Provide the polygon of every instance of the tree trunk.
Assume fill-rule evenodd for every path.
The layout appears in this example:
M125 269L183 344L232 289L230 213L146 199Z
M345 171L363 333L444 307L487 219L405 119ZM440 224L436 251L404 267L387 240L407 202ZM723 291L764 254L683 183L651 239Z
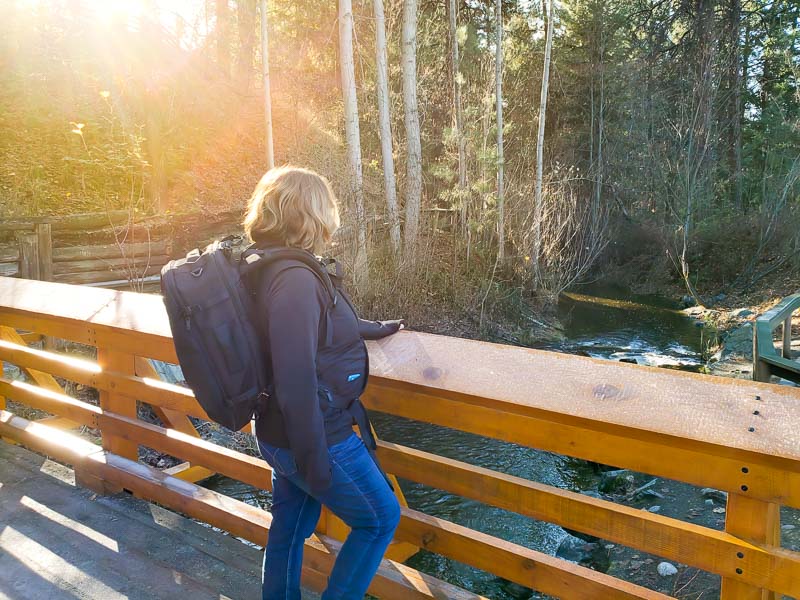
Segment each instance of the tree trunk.
M461 216L462 228L467 229L467 205L466 190L467 184L466 161L466 140L463 129L463 117L461 93L461 80L457 23L457 7L456 0L449 0L449 27L451 47L451 67L453 82L453 94L455 131L458 148L458 196L461 203Z
M742 140L741 131L742 109L741 99L742 95L741 52L740 42L741 22L741 0L730 0L730 5L728 17L729 50L729 67L728 80L729 84L728 119L727 127L729 131L728 154L728 162L729 180L731 184L731 204L737 211L742 212L742 150L741 146Z
M532 260L534 271L534 286L538 288L541 278L541 223L543 215L543 201L542 197L543 179L543 155L549 80L551 56L553 41L553 14L552 7L553 1L542 0L546 8L546 40L540 100L537 140L536 169L534 208L534 246L532 254Z
M157 91L148 94L148 107L145 124L146 145L148 162L150 166L149 193L151 204L155 213L161 214L165 207L167 191L167 179L165 169L164 147L162 133L162 126L159 109L161 104Z
M743 184L742 141L741 127L745 107L742 101L741 97L742 90L747 90L750 75L749 70L749 65L751 50L751 31L749 23L745 26L744 37L744 45L741 58L741 75L739 103L739 124L738 143L736 147L736 164L737 180L736 184L741 192L741 209L743 213L747 212L748 207L745 202Z
M215 4L216 14L216 43L218 67L225 77L230 77L230 52L231 48L230 39L230 18L229 13L228 0L216 0Z
M605 52L606 48L605 13L604 4L601 2L600 7L601 12L599 26L600 30L599 35L600 38L598 52L599 90L598 122L597 139L597 157L595 187L593 215L594 221L599 217L602 195L604 167L603 160L603 145L605 118Z
M270 169L274 168L273 134L272 129L271 98L269 64L268 35L268 11L267 0L260 0L261 22L261 50L263 83L264 105L265 131L265 147L267 168Z
M714 103L717 84L715 80L715 56L717 39L714 20L716 0L696 0L696 12L695 33L697 40L695 86L695 121L693 125L692 138L688 163L694 174L689 188L691 206L687 220L690 229L695 220L695 214L707 209L713 199L714 175L715 171L713 163L713 137L712 130L714 115Z
M246 92L250 86L253 67L253 58L255 34L255 24L256 0L237 0L237 19L239 42L239 50L237 62L237 77L240 89Z
M360 142L360 133L352 41L353 35L353 16L351 0L339 0L339 34L342 88L344 104L345 127L350 175L350 185L355 204L357 225L357 245L354 270L356 287L363 291L368 281L368 270L366 246L366 220L363 193L362 160Z
M376 37L377 95L378 95L379 125L384 177L384 183L390 227L390 234L393 250L397 256L401 249L400 221L397 200L395 169L393 155L390 109L390 100L388 84L388 67L384 7L383 0L374 0L374 6Z
M141 106L145 116L144 125L145 145L147 161L149 165L149 177L147 191L152 208L158 214L162 213L166 207L168 179L166 171L166 162L167 151L165 147L164 131L169 126L166 121L168 114L165 101L166 93L164 79L159 72L158 62L148 61L149 70L143 74L147 78L140 87L143 93ZM145 44L156 54L160 46L160 29L158 25L158 16L152 3L146 3L141 33Z
M422 186L422 174L420 130L417 97L416 54L417 0L405 0L402 31L402 59L404 114L407 143L407 159L405 201L406 205L405 246L406 255L412 262L416 260Z
M504 199L504 164L503 141L503 107L502 84L503 73L502 58L503 31L502 0L496 0L496 45L495 54L496 116L497 140L497 218L498 246L498 260L503 261L505 257Z

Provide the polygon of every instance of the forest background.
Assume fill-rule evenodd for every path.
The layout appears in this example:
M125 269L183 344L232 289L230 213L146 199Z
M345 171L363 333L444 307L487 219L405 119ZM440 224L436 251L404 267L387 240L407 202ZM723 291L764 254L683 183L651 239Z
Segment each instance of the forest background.
M786 0L374 0L269 0L126 0L11 0L0 3L0 218L126 209L136 218L193 211L216 212L242 207L267 166L259 4L266 5L275 163L312 167L330 178L341 200L346 234L340 238L365 311L390 310L418 320L467 314L483 326L485 315L547 310L563 290L589 280L606 279L641 290L686 294L707 304L720 294L749 288L773 273L796 274L800 258L800 3Z

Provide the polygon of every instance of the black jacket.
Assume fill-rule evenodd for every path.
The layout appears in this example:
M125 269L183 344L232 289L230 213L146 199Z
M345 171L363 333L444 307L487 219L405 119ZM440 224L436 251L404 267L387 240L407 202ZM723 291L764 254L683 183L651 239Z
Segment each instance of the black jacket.
M330 276L337 291L337 302L333 302L328 291L309 267L300 263L287 265L279 261L260 270L254 288L258 313L264 317L262 322L267 360L273 385L267 405L260 409L256 419L256 436L270 445L292 449L300 473L315 493L330 487L331 473L327 447L342 441L352 433L353 415L342 407L359 398L365 387L368 375L368 357L364 339L377 339L393 333L398 327L383 323L359 319L337 276Z

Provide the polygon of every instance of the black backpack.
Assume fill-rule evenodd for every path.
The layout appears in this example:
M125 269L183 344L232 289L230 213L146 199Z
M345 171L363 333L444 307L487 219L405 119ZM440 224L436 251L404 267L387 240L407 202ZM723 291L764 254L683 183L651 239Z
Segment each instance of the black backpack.
M168 315L177 354L185 379L200 404L212 420L234 431L243 429L269 394L270 384L252 293L247 284L252 272L276 261L286 262L286 267L296 266L298 262L312 270L330 294L332 303L336 303L336 292L325 266L309 252L291 248L258 249L252 246L241 252L236 249L242 238L230 237L210 244L202 253L197 249L189 252L185 258L169 262L161 271L161 290Z

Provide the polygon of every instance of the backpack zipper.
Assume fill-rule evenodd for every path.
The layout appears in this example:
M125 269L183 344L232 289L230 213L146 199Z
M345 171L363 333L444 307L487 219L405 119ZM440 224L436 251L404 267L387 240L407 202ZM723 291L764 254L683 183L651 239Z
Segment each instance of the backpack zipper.
M360 342L364 351L365 359L365 370L363 384L361 389L361 393L365 392L369 375L369 356L367 346L363 339L359 335ZM341 295L352 312L356 320L356 327L358 328L359 317L349 297L343 290Z

